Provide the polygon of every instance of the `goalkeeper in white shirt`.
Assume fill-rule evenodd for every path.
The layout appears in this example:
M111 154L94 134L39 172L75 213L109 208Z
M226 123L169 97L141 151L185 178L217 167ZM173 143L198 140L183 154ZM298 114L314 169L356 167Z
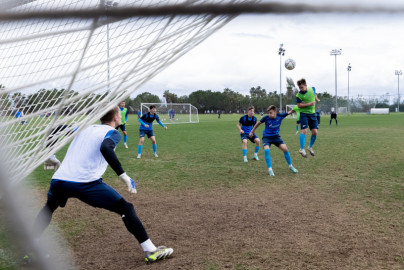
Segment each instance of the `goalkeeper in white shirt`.
M172 253L173 249L162 246L156 247L149 238L144 227L138 217L132 204L128 202L114 189L102 181L102 177L108 165L119 175L119 179L123 181L127 186L130 193L136 193L136 188L135 183L124 171L115 153L115 149L121 138L120 133L115 129L121 122L121 114L119 108L115 107L107 113L101 118L101 124L92 125L82 131L74 138L60 167L53 176L47 196L48 198L45 205L39 213L34 223L34 231L38 238L49 224L53 213L59 206L64 208L69 198L76 198L94 207L103 208L116 213L120 215L128 231L133 234L145 252L145 262L149 263L169 257ZM29 255L24 258L30 260Z

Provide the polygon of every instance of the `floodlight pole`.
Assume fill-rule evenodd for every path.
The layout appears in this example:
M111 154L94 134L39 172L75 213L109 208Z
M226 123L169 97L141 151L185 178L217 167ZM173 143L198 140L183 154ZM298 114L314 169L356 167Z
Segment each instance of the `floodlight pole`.
M338 102L337 89L337 55L341 55L342 51L342 49L333 49L330 54L335 56L335 100L335 112L337 113Z
M402 75L402 70L395 70L395 75L397 75L398 79L398 93L397 108L397 112L401 112L399 111L400 99L399 84L399 76Z
M107 23L107 80L108 84L107 91L109 94L110 90L110 55L109 36L109 23ZM107 10L111 8L115 8L118 7L118 3L116 2L110 1L106 1L104 4L105 9ZM103 0L102 2L104 2Z
M282 56L286 55L285 54L285 50L286 51L283 47L283 43L279 45L281 46L280 47L278 51L278 55L280 56L280 112L282 112Z
M349 89L350 91L349 86L349 74L351 70L351 65L350 62L347 68L348 74L348 117L350 114L350 100Z

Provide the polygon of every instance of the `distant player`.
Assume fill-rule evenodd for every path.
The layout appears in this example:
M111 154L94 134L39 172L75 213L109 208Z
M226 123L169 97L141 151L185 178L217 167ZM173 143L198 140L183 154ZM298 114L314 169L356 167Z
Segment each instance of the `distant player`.
M302 79L297 82L300 91L296 94L297 100L297 105L300 110L300 122L301 126L300 141L300 148L299 152L303 157L307 157L305 150L305 144L307 129L310 128L312 134L310 140L310 142L308 150L313 157L315 154L312 148L316 140L318 132L318 125L317 118L315 112L315 103L320 101L317 97L315 87L307 87L306 79Z
M121 114L121 121L120 125L116 128L118 131L119 127L122 131L124 135L124 147L127 148L128 148L127 143L127 136L126 125L128 118L128 111L126 107L125 109L125 101L121 101L119 107Z
M175 120L175 111L174 107L171 111L171 114L172 120Z
M318 123L318 126L320 126L321 110L319 106L318 106L315 112L316 114L317 119Z
M152 123L154 120L166 130L167 130L167 127L160 121L159 117L156 113L156 108L153 104L149 108L149 112L145 113L138 121L140 122L139 133L140 138L138 148L138 154L137 158L140 159L142 151L144 140L145 135L147 135L149 139L150 139L152 143L153 151L155 157L158 157L157 152L157 148L156 141L153 130L152 125Z
M123 169L116 155L114 150L121 139L121 134L115 129L121 122L121 116L118 105L101 118L101 124L92 125L85 129L76 136L68 148L67 153L60 167L53 176L51 181L46 204L39 213L34 223L34 232L38 238L50 223L54 211L59 207L64 208L69 198L76 198L87 204L97 208L103 208L118 214L122 219L127 229L137 240L144 251L146 264L171 256L173 248L160 247L156 247L149 238L147 233L136 213L132 204L128 202L113 188L103 182L102 177L108 166L109 165L126 185L130 193L136 193L136 189L134 181L129 177ZM23 258L29 262L30 256L28 255ZM129 257L132 251L125 255Z
M330 122L330 126L331 126L332 120L335 119L336 125L338 125L337 114L335 111L332 111L331 114Z
M261 123L265 123L265 128L263 132L263 136L262 140L264 149L265 160L267 165L270 176L275 176L272 167L270 153L270 147L272 143L284 152L284 156L286 160L290 170L295 173L298 173L298 170L293 167L291 158L290 154L286 145L283 141L279 134L281 124L283 119L287 116L293 112L283 113L277 113L277 106L272 105L267 108L268 115L264 116L260 121L256 123L249 135L251 137L253 136L255 131Z
M24 117L24 113L20 110L18 109L15 113L14 115L16 119ZM27 124L27 122L28 121L24 120L20 122L22 125L25 124Z
M244 162L248 162L247 155L247 145L248 141L246 140L249 140L256 145L255 148L255 152L253 158L255 160L259 160L258 155L259 150L260 146L260 140L254 133L252 137L249 137L249 134L257 122L257 120L255 116L254 115L254 110L255 110L254 106L252 106L248 108L248 111L247 115L242 116L239 121L237 125L238 129L239 129L242 143L242 150L243 154Z

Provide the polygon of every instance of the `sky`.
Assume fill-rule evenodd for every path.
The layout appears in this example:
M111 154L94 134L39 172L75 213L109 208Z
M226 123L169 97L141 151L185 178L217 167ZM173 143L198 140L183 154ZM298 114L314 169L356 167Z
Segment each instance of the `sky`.
M178 96L187 95L196 90L204 90L221 91L225 88L229 88L244 95L248 94L251 87L260 86L268 91L280 91L280 57L277 52L282 42L286 51L282 59L282 93L286 91L286 76L292 77L296 81L304 76L310 86L315 86L318 92L327 92L335 95L335 56L329 55L332 49L342 49L342 54L337 57L337 95L348 96L348 75L347 66L351 62L352 70L349 75L349 88L350 96L365 95L384 95L388 93L397 97L398 87L398 78L394 71L404 69L404 32L404 17L402 13L390 14L339 14L335 13L319 14L305 14L289 15L240 15L151 80L141 88L140 92L149 91L161 96L165 90L176 93ZM284 69L283 64L288 57L296 60L296 68L291 71ZM353 4L384 5L380 0L356 0ZM391 0L389 4L403 7L403 1ZM339 4L352 3L352 1L340 1ZM322 3L331 3L331 1L322 1Z

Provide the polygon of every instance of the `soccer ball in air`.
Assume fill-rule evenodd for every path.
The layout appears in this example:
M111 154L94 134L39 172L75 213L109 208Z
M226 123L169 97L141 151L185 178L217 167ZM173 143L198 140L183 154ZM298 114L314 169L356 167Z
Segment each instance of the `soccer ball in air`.
M290 58L286 60L285 63L285 68L289 70L293 70L295 68L296 64L296 63L292 58L291 60Z

